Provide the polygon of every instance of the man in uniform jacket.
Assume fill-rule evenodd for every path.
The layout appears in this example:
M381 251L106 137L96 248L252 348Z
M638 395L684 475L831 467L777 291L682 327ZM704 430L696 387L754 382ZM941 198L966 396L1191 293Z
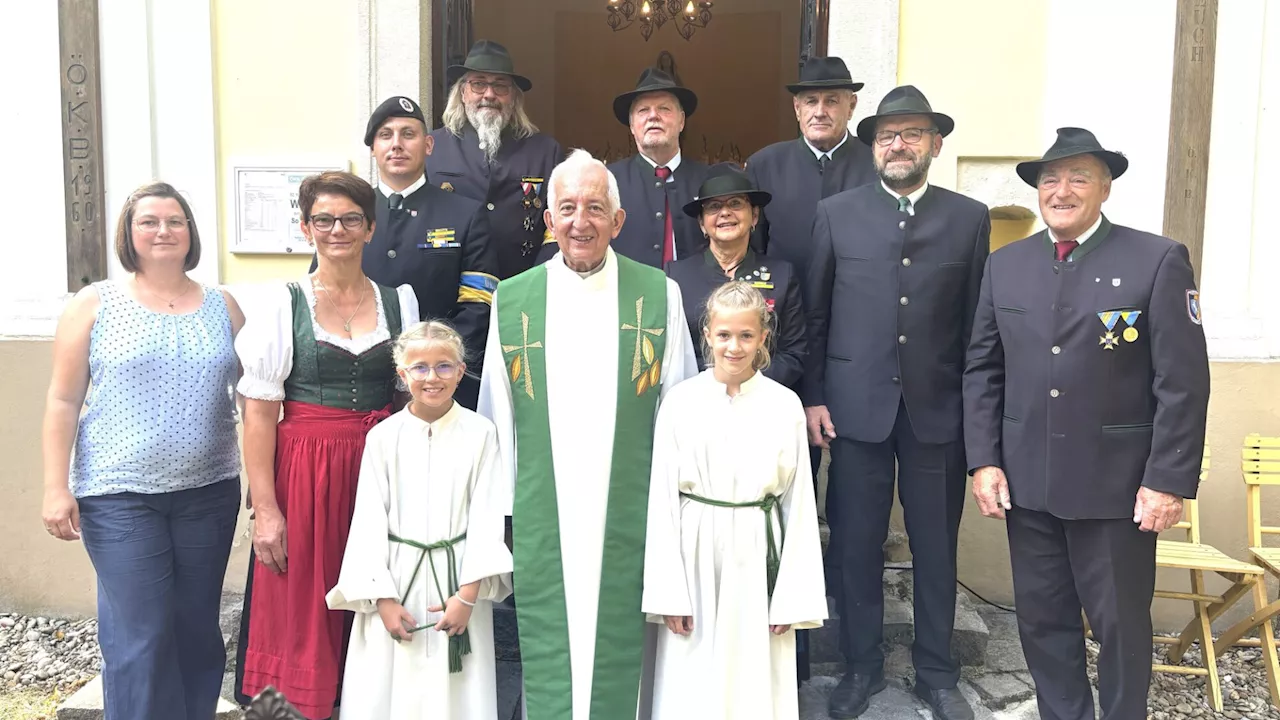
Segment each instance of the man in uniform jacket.
M697 159L681 156L680 137L686 119L696 111L697 97L692 91L677 85L671 76L661 70L649 68L642 73L635 89L615 98L613 106L615 118L629 127L637 147L637 155L608 165L617 180L622 204L629 219L611 246L618 252L632 259L660 269L672 261L698 254L707 246L696 219L681 212L681 208L695 197L699 186L707 176L708 167ZM550 246L554 255L554 241Z
M379 176L374 234L363 256L362 268L373 281L392 287L407 283L413 287L420 309L420 319L448 319L464 338L469 366L481 368L487 335L492 294L497 284L497 262L478 201L425 184L425 164L433 145L420 106L410 98L398 96L386 100L371 114L364 139L377 164ZM460 385L456 397L463 406L474 410L479 378L468 376Z
M991 255L982 284L964 378L965 439L975 498L984 516L1006 519L1021 643L1037 690L1040 717L1050 720L1094 718L1083 643L1082 606L1101 648L1097 663L1102 718L1145 718L1151 671L1152 627L1150 609L1154 588L1157 533L1180 520L1183 499L1196 496L1206 427L1209 370L1198 296L1187 249L1173 240L1110 223L1100 210L1112 184L1129 166L1124 155L1102 149L1092 132L1066 127L1042 159L1017 165L1018 176L1038 189L1040 212L1048 228Z
M955 609L957 541L966 485L963 449L962 376L967 342L989 246L990 220L985 204L926 182L929 168L955 124L950 117L933 111L925 97L911 85L888 92L876 113L857 124L857 138L872 149L879 180L819 202L813 230L813 252L803 288L811 349L804 379L804 398L812 443L831 447L827 515L839 564L828 568L841 622L841 645L848 671L831 695L829 713L834 718L854 718L866 709L871 695L884 688L882 641L884 546L896 479L913 556L915 637L912 649L916 692L942 720L972 719L972 711L957 688L959 668L950 651Z
M746 170L753 183L774 198L758 226L753 246L771 257L784 259L803 275L809 258L814 214L818 202L839 192L875 181L876 177L869 148L851 138L848 127L857 103L857 92L865 84L853 81L844 61L837 57L811 58L801 70L799 82L785 86L793 95L793 105L801 135L798 139L771 144L748 157Z
M506 279L533 266L546 231L542 210L546 199L546 179L563 155L559 144L552 138L539 132L524 110L524 94L532 88L531 80L515 73L510 55L501 44L482 39L472 47L463 65L449 66L446 76L451 87L441 127L432 132L434 147L427 183L479 201L498 259L497 277Z

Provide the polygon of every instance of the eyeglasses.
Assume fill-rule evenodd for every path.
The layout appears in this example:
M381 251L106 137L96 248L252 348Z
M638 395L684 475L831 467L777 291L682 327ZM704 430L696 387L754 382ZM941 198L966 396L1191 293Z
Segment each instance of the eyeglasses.
M483 95L489 88L493 89L495 95L504 97L510 94L512 87L511 83L503 82L491 82L480 80L470 80L467 83L472 92L478 95Z
M146 216L135 220L136 226L140 229L147 232L158 232L162 223L160 219L150 216ZM176 232L178 230L187 228L190 221L187 219L174 216L166 219L162 222L166 229Z
M433 371L438 379L445 380L449 380L457 373L458 365L453 363L443 362L433 366L425 364L416 364L405 369L406 374L412 379L416 381L426 380Z
M726 207L734 212L740 212L748 207L748 203L744 200L740 198L734 198L726 202L716 200L708 201L703 204L703 213L707 215L717 215Z
M343 214L339 219L327 214L316 215L312 217L310 222L316 230L325 231L329 231L333 229L336 222L340 221L343 227L353 230L359 228L364 224L366 216L362 213L353 213Z
M918 144L926 133L936 133L936 129L907 128L900 131L879 131L873 136L876 144L883 147L891 145L897 137L901 137L904 143L910 145L914 145Z

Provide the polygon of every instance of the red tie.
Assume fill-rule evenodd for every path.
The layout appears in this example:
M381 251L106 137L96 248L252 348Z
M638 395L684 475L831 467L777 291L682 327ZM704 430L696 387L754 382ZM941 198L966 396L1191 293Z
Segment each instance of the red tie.
M674 235L672 219L669 208L669 197L664 186L664 208L663 213L664 221L663 263L664 267L674 259ZM671 175L672 171L665 167L656 167L655 172L660 181L664 184Z
M1079 243L1073 239L1069 241L1058 241L1054 243L1057 261L1060 262L1066 261L1068 257L1074 249L1078 247Z

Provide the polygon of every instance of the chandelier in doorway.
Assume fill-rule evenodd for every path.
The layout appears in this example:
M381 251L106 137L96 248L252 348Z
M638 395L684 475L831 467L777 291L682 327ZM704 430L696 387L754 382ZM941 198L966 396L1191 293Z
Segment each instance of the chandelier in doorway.
M681 0L640 0L638 3L632 0L608 0L608 13L607 23L613 31L620 31L638 23L642 37L647 41L655 30L670 21L684 40L689 40L698 28L706 28L712 18L711 10L713 3L709 1L696 2L689 0L682 6Z

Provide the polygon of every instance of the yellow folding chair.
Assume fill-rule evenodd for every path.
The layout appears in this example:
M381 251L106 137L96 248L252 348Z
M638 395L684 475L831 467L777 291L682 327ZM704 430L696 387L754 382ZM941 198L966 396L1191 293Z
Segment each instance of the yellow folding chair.
M1184 519L1166 531L1185 530L1185 541L1162 538L1157 541L1156 567L1189 571L1191 592L1156 589L1154 595L1159 598L1192 602L1195 615L1181 633L1172 636L1154 635L1152 642L1171 646L1167 654L1169 664L1153 663L1153 671L1206 677L1207 695L1214 709L1222 713L1223 703L1217 664L1218 651L1212 642L1202 642L1202 668L1181 664L1188 647L1201 638L1212 638L1211 625L1213 620L1256 587L1265 573L1256 565L1234 559L1202 541L1197 500L1185 500L1184 505ZM1204 573L1216 573L1232 584L1221 596L1206 593ZM1206 445L1200 475L1201 484L1206 479L1210 462L1210 452Z
M1249 551L1255 564L1267 573L1280 577L1280 548L1264 546L1264 536L1280 534L1280 527L1263 525L1261 503L1262 487L1280 485L1280 437L1269 437L1253 434L1246 437L1242 453L1242 472L1246 487ZM1280 599L1269 603L1265 581L1259 581L1252 587L1255 611L1223 633L1215 644L1217 653L1234 644L1260 647L1267 672L1268 684L1273 704L1280 708L1280 666L1277 659L1276 641L1271 619L1280 612ZM1257 638L1243 637L1255 629L1259 632Z

